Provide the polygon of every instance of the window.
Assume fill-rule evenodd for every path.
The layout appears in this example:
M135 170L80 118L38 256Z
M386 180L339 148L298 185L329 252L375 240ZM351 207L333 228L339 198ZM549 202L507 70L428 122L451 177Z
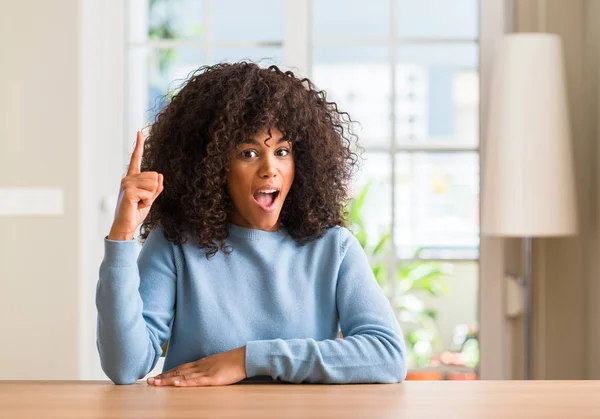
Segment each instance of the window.
M312 19L312 79L360 123L358 133L365 151L365 164L355 192L369 184L363 215L367 239L367 253L388 232L392 232L392 254L384 258L389 278L382 278L407 336L413 359L413 369L434 367L448 372L447 377L455 377L477 365L477 321L479 234L479 140L478 5L476 0L461 0L450 2L443 0L374 0L367 4L359 0L314 0ZM421 263L411 262L417 254Z
M224 61L235 61L243 59L258 61L263 65L283 63L284 5L283 0L255 0L251 1L235 0L128 0L127 5L127 16L128 26L126 43L127 57L126 81L128 106L127 132L134 132L149 123L192 72L202 65ZM131 142L127 141L124 149L127 156L131 151Z
M450 378L473 371L478 362L477 346L479 235L479 5L477 0L369 0L251 0L129 0L127 4L126 75L126 133L131 133L148 124L185 79L201 65L248 58L264 64L294 62L345 111L361 124L355 127L365 151L363 170L354 187L357 195L369 184L363 212L367 253L385 272L380 279L407 334L415 372L422 368L442 370ZM388 232L391 238L387 252L373 255L372 249ZM133 141L127 134L123 153L130 155Z

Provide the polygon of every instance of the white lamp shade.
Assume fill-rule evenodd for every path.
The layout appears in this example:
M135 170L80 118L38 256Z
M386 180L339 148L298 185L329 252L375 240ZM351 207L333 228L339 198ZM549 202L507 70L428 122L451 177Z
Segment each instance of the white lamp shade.
M577 222L571 142L561 38L552 34L507 34L498 42L492 73L488 126L483 165L482 211L481 228L484 235L527 237L572 235L577 233Z

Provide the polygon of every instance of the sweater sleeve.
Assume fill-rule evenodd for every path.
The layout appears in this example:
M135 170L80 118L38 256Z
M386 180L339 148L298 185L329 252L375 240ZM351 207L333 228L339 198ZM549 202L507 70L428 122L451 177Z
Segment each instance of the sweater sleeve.
M136 241L114 241L105 239L105 253L100 268L96 294L96 304L98 312L97 325L97 345L103 370L115 384L131 384L148 374L156 364L162 352L161 346L167 341L170 335L170 324L174 313L176 273L172 248L160 229L155 229L150 233L137 257L139 247Z
M405 359L406 349L403 337L390 304L375 279L365 254L356 238L344 229L339 229L346 232L342 246L341 265L339 271L336 295L340 324L344 339L336 339L317 341L313 339L273 340L251 341L246 344L246 366L247 376L269 375L274 379L297 383L303 382L324 383L393 383L403 381L407 372Z

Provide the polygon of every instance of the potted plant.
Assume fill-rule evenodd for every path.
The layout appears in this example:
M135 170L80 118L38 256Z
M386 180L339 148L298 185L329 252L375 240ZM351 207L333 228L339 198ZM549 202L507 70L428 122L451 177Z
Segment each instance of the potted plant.
M417 369L427 367L435 350L439 345L439 332L436 324L437 312L426 305L419 296L426 295L438 296L445 295L449 292L449 287L445 280L448 274L441 263L432 261L421 260L422 249L418 249L410 260L401 261L397 266L396 272L393 277L396 283L394 287L389 286L389 264L385 262L389 257L391 232L387 232L372 242L376 244L370 247L364 220L363 208L368 195L371 183L367 183L350 202L347 213L348 224L369 258L374 275L379 285L383 288L391 303L398 320L404 329L409 361L409 367ZM414 370L409 373L409 377L413 379L441 379L441 373L434 371L422 371ZM395 296L391 294L395 288Z

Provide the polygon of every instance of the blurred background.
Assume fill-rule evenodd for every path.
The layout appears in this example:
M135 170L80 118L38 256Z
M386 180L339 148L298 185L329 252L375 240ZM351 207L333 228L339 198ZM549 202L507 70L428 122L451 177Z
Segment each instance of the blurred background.
M95 346L95 287L106 234L112 221L118 188L134 145L136 131L148 126L194 69L206 64L247 59L265 66L276 64L309 78L358 123L355 128L365 152L363 169L354 182L350 223L369 257L375 275L394 308L408 341L411 379L515 379L523 377L522 314L514 306L509 273L522 270L519 240L480 237L480 175L495 41L504 33L545 31L561 35L564 45L571 119L580 232L576 237L534 240L533 377L543 379L600 379L600 286L598 204L598 103L600 3L592 0L53 0L2 1L0 22L0 200L0 315L4 320L0 326L0 379L103 379Z

